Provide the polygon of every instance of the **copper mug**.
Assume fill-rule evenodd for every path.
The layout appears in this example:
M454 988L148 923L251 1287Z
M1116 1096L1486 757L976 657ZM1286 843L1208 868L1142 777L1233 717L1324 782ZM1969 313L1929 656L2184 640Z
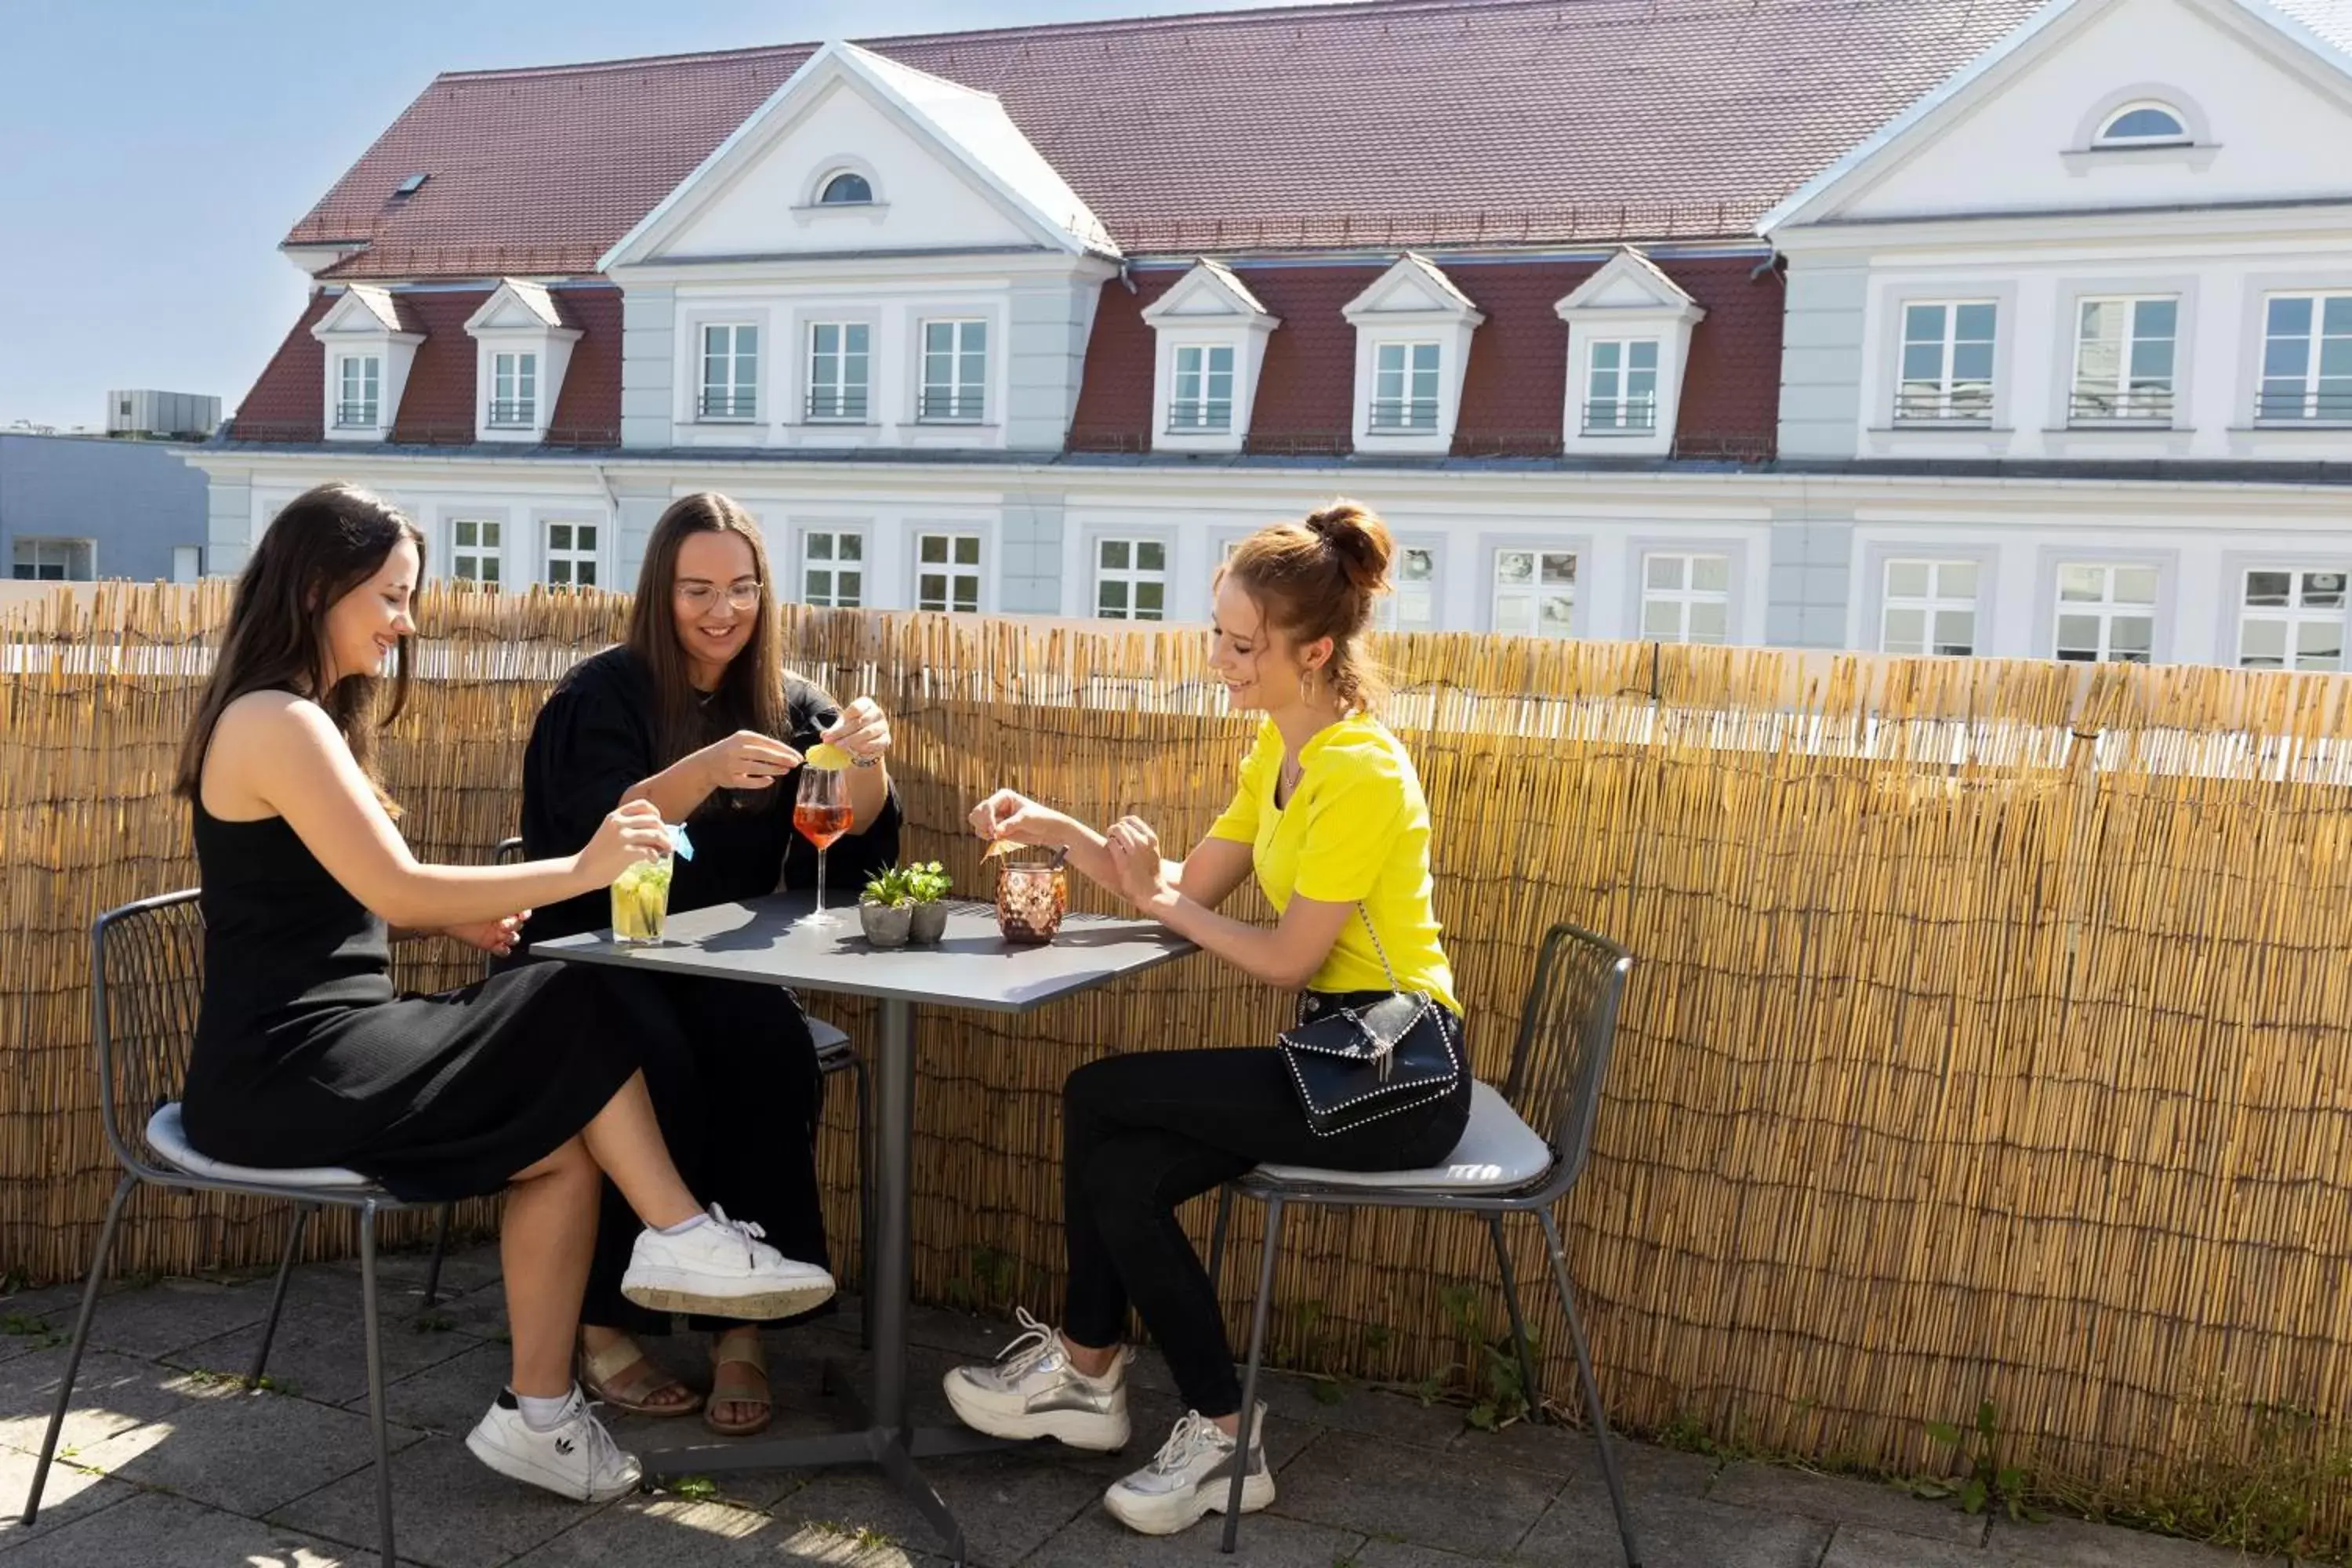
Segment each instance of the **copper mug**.
M1017 863L999 860L995 893L995 907L1001 933L1007 942L1040 944L1053 941L1068 906L1067 874L1058 862Z

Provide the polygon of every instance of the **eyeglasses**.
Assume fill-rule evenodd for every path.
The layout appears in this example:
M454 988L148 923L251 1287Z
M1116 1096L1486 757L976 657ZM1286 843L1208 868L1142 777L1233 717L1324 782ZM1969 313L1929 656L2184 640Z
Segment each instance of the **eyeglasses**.
M676 598L698 613L709 610L722 595L730 606L739 611L750 611L758 607L761 602L762 584L758 579L742 579L728 584L723 588L707 582L696 581L679 582L675 586Z

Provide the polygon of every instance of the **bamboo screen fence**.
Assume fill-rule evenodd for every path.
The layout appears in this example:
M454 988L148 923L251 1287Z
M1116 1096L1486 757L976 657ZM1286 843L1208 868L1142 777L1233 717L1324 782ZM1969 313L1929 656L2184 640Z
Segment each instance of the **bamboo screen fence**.
M1592 1165L1567 1215L1602 1383L1621 1419L1901 1472L1948 1467L1923 1426L1995 1405L2017 1463L2086 1495L2128 1501L2203 1485L2288 1426L2317 1476L2347 1398L2346 1258L2352 1198L2352 721L2336 679L2222 671L1860 658L1430 636L1391 641L1395 724L1418 759L1435 817L1436 878L1482 1074L1500 1074L1538 941L1563 918L1613 934L1638 955ZM0 641L0 1268L47 1280L82 1268L114 1175L98 1127L87 1016L87 932L96 911L194 879L184 810L168 797L169 770L224 590L119 589L24 616ZM942 858L966 890L979 886L962 813L984 789L1008 784L1102 818L1133 810L1186 843L1220 807L1248 727L1221 711L1194 633L788 611L797 663L837 691L869 691L894 712L911 857ZM1012 1022L933 1012L921 1039L915 1207L918 1293L984 1307L1051 1302L1058 1266L1056 1087L1070 1068L1109 1047L1268 1039L1279 1001L1203 958ZM428 674L385 754L411 839L426 858L480 858L516 822L519 749L550 681L618 630L621 599L442 595L424 606ZM1447 1217L1306 1214L1294 1221L1276 1328L1280 1361L1372 1378L1412 1380L1481 1359L1436 1303L1465 1281L1486 1333L1504 1329L1484 1231ZM145 1194L133 1207L123 1266L169 1271L266 1261L282 1237L277 1215ZM835 1235L852 1235L845 1109L836 1102L824 1156ZM1536 1289L1549 1389L1571 1386L1557 1308ZM403 959L415 984L470 979L463 956L419 947ZM1244 1205L1225 1289L1240 1321L1258 1216ZM2311 1481L2317 1541L2345 1542L2342 1487ZM1544 1278L1534 1236L1519 1234L1518 1277ZM860 1014L814 999L856 1034Z

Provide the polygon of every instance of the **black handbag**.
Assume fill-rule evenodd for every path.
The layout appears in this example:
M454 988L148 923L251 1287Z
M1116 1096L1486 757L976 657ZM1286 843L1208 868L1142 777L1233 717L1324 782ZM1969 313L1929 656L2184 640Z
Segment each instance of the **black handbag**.
M1428 994L1402 990L1367 912L1357 906L1390 983L1391 992L1368 1001L1316 1008L1311 1002L1301 1011L1309 1015L1277 1039L1313 1132L1330 1137L1439 1100L1453 1089L1463 1069L1446 1010Z

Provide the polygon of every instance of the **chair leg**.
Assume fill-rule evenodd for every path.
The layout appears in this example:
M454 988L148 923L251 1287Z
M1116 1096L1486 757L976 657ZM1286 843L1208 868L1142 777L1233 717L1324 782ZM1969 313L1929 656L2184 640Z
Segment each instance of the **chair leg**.
M316 1205L298 1203L294 1207L286 1247L275 1281L270 1307L247 1380L248 1384L257 1385L265 1372L267 1361L281 1315L290 1277L307 1225Z
M874 1342L877 1222L874 1194L875 1163L872 1136L869 1075L863 1059L852 1055L850 1070L853 1078L857 1161L860 1268L860 1349L870 1351Z
M359 1215L359 1238L363 1295L363 1323L371 1427L376 1475L379 1534L379 1564L395 1564L389 1448L378 1296L376 1205L372 1202L362 1205Z
M1523 1378L1523 1390L1530 1420L1541 1421L1543 1404L1538 1373L1524 1317L1513 1265L1507 1248L1502 1213L1496 1212L1488 1214L1490 1236L1500 1275L1514 1336L1514 1342Z
M1640 1568L1640 1555L1607 1427L1605 1415L1582 1329L1576 1310L1561 1239L1550 1211L1538 1209L1538 1215L1544 1231L1581 1384L1583 1396L1601 1458L1604 1479L1619 1526L1626 1568Z
M1268 1198L1260 1280L1254 1307L1249 1348L1244 1380L1237 1454L1227 1500L1221 1552L1228 1555L1235 1552L1244 1484L1248 1468L1248 1448L1255 1418L1257 1387L1284 1216L1284 1203L1279 1197Z
M105 1215L96 1251L86 1282L60 1385L31 1482L21 1522L27 1527L35 1523L46 1479L58 1442L93 1318L100 1287L123 1208L138 1180L134 1176L125 1175L118 1185Z
M438 1285L446 1253L452 1220L454 1203L444 1203L438 1209L427 1275L424 1289L422 1306L427 1310L437 1305Z
M1234 1198L1234 1188L1228 1184L1220 1185L1216 1216L1213 1229L1206 1269L1213 1287L1222 1291L1222 1268Z

